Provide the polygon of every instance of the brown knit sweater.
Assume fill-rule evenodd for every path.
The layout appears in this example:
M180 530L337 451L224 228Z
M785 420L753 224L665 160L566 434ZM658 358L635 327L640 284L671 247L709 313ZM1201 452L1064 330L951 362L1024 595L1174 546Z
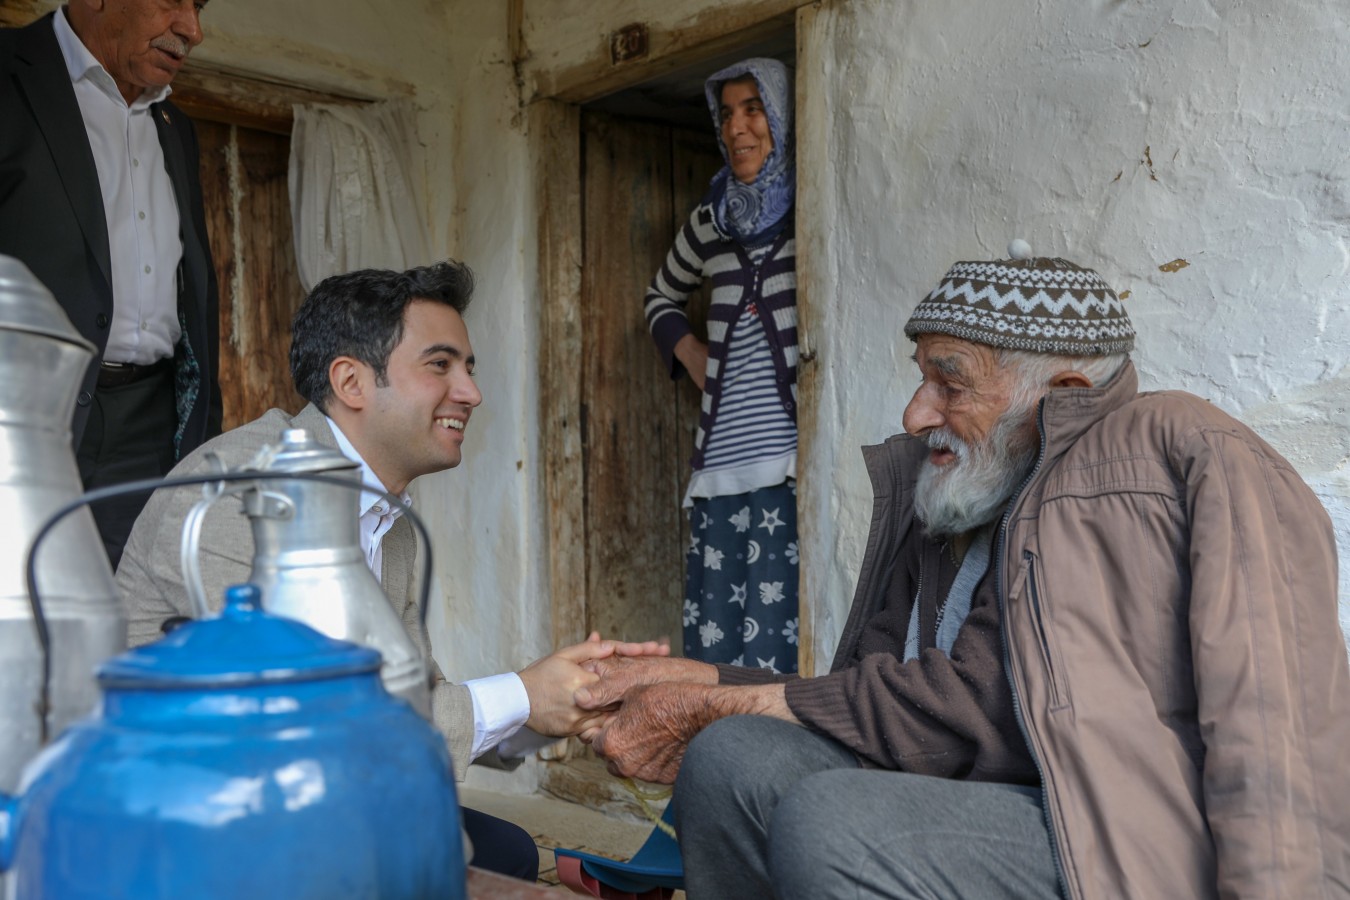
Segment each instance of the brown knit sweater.
M948 548L925 537L912 509L912 488L925 448L918 441L894 440L864 450L875 493L873 522L853 604L830 674L814 678L774 677L762 670L719 666L721 684L745 684L784 680L789 708L808 728L835 739L853 751L863 765L942 777L1036 785L1040 779L1016 720L1008 681L1004 672L1000 614L993 579L986 575L974 594L970 611L949 657L935 648L937 613L955 577L957 567ZM920 604L920 657L907 663L902 661L911 606L918 595Z

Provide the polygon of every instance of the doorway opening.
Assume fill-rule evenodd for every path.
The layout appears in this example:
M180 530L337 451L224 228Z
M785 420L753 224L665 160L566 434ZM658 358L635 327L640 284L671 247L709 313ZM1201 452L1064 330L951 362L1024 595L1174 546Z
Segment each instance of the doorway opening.
M731 50L692 54L688 63L579 106L553 101L538 103L533 114L548 165L540 166L542 309L541 392L550 534L550 571L555 647L573 643L595 629L607 638L644 639L666 634L677 653L682 644L684 574L690 529L681 503L688 481L701 395L688 378L671 381L647 328L643 309L644 293L723 161L702 86L708 75L746 57L772 57L796 68L796 17L790 15ZM577 741L569 741L542 773L541 788L593 808L618 808L637 816L641 807ZM706 339L707 286L689 301L688 312L695 333Z
M585 631L630 640L669 635L674 653L680 648L685 559L690 531L681 503L688 481L701 395L689 378L671 381L650 336L643 313L643 299L650 282L723 161L704 94L706 75L750 56L772 56L791 66L795 63L795 34L790 26L775 36L586 104L580 109L582 256L580 319L581 355L582 480L585 554ZM696 334L704 340L708 286L689 301L688 313Z

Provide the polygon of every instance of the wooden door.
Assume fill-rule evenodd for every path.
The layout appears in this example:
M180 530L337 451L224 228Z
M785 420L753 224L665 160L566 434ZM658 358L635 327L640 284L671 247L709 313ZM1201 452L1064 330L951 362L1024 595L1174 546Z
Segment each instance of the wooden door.
M721 161L711 134L584 111L582 117L583 263L581 282L581 393L586 584L586 630L599 630L604 636L637 640L665 634L677 650L681 645L684 556L689 531L681 502L687 482L700 396L689 379L671 382L649 335L642 310L645 290ZM691 300L691 320L702 338L706 295Z
M289 370L290 322L303 297L295 264L287 182L290 136L237 125L195 119L202 156L200 170L208 233L219 284L220 304L220 381L225 431L252 420L274 406L296 413L305 403L293 388Z

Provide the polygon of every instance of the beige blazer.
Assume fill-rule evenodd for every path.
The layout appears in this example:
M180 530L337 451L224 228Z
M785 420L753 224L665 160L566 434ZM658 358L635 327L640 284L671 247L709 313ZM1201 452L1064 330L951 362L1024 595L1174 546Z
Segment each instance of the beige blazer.
M180 537L185 517L202 495L193 487L156 491L135 523L117 572L117 584L128 618L129 643L134 647L160 638L165 619L192 615L180 566ZM446 681L432 656L430 642L421 620L415 583L416 539L410 524L401 517L383 540L382 586L411 637L421 646L429 661L433 680L432 707L434 724L444 735L453 758L456 777L462 779L470 761L474 728L473 703L467 687ZM221 605L225 587L246 581L251 569L253 546L251 529L238 499L225 497L212 506L202 524L199 556L205 591L213 609ZM276 408L257 419L208 441L176 466L170 476L197 474L208 470L207 453L214 453L229 469L244 465L265 443L276 443L284 429L305 428L317 441L336 449L338 445L323 413L311 403L293 417Z

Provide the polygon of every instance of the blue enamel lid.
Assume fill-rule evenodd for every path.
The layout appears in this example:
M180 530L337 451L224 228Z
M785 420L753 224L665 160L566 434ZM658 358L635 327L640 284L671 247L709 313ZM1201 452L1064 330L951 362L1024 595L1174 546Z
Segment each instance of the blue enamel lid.
M226 687L325 679L378 671L382 661L379 651L349 642L333 639L296 620L272 615L260 608L261 590L250 583L226 588L224 607L217 618L191 621L180 626L160 640L116 656L99 667L96 674L102 687L124 689L147 688L154 689Z

